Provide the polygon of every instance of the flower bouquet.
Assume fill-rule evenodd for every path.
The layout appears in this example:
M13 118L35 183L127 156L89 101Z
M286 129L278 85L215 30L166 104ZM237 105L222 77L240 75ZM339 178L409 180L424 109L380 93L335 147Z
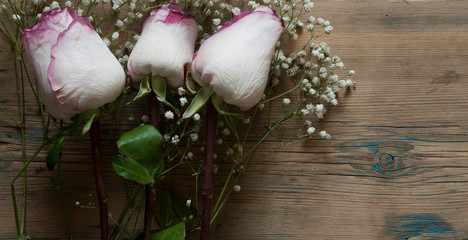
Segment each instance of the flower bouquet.
M238 181L242 174L277 150L290 144L317 138L330 139L331 135L323 129L315 130L316 122L323 118L328 108L338 104L337 95L341 89L354 86L354 82L348 78L354 71L347 71L340 58L331 54L328 45L317 40L321 36L330 34L333 29L329 21L311 16L314 4L308 0L299 1L269 0L257 1L181 0L173 2L105 0L96 0L56 2L3 0L0 7L4 17L0 18L0 31L14 57L18 92L18 115L12 114L2 105L1 110L8 116L19 130L23 144L23 166L11 181L12 198L18 239L28 239L34 234L25 232L25 206L27 195L22 196L23 205L19 207L15 192L15 181L24 178L23 189L27 186L26 170L32 161L43 151L48 150L45 162L53 177L59 197L65 185L61 173L62 150L67 139L79 131L84 136L89 133L98 204L85 206L77 202L77 206L99 209L101 239L181 239L190 238L209 239L211 226L232 192L241 190ZM116 141L116 152L110 157L115 174L123 178L128 190L128 201L117 218L113 218L108 209L109 201L103 175L103 154L101 148L100 120L108 119L117 123L123 111L131 111L132 107L146 102L148 106L147 115L142 115L140 123L120 134ZM43 143L29 158L24 143L26 126L25 88L30 88L37 103L43 127ZM170 175L183 168L194 182L192 191L182 193L177 190L177 182ZM267 138L281 139L272 151L260 154L255 153ZM134 212L143 212L144 218L143 224L128 225L130 221L137 221L139 215ZM72 232L64 207L68 238L79 234ZM285 48L300 38L301 46L295 49ZM221 174L222 180L213 182ZM62 197L59 204L64 205Z

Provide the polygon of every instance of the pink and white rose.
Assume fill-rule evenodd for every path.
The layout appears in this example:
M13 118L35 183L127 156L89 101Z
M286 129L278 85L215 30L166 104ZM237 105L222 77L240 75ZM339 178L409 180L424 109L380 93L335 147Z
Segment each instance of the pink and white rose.
M243 110L247 110L254 106L261 100L268 78L270 63L274 53L275 45L281 34L284 28L283 22L274 12L270 7L264 6L259 6L254 12L246 11L242 12L221 28L212 36L205 41L194 55L192 65L192 74L194 78L200 85L204 86L208 85L214 90L217 95L223 98L225 102L239 107Z
M31 28L24 30L24 35L22 39L24 46L35 71L41 93L41 99L47 110L55 119L68 119L78 113L97 108L116 99L124 88L126 75L122 67L90 24L86 18L77 16L74 10L66 9L55 9L42 14L38 24Z
M170 3L164 6L155 8L149 17L145 20L140 38L133 49L128 62L129 73L134 81L140 81L149 74L166 78L169 86L176 88L183 86L184 82L184 66L191 63L192 58L194 51L194 47L198 34L198 26L193 17L181 11L179 7L174 3Z

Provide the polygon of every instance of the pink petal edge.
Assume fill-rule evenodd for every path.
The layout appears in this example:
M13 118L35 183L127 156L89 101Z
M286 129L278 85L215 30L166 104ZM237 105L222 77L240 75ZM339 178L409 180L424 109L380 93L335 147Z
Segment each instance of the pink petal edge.
M88 26L88 30L96 34L97 34L92 26L89 22L85 17L76 17L70 24L66 30L59 34L58 38L57 39L57 43L52 46L51 51L51 55L52 59L49 65L48 72L47 76L48 76L49 83L53 92L56 93L61 90L56 88L54 80L51 74L51 72L54 68L55 62L55 49L56 47L60 42L63 37L66 33L74 24L78 24L81 23L87 26ZM58 99L59 102L68 109L73 111L78 110L73 107L67 105L60 99Z

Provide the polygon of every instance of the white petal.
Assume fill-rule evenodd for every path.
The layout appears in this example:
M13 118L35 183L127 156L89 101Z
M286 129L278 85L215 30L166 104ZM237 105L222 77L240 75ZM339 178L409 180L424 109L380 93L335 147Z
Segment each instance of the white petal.
M133 49L129 59L128 66L129 72L133 80L138 81L148 74L157 75L167 78L168 84L174 88L182 87L184 79L184 66L191 63L192 58L194 51L194 46L198 33L198 27L194 19L179 12L169 11L162 7L159 11L149 17L145 22L141 36Z
M260 101L268 78L268 74L275 44L283 29L282 23L277 16L267 11L263 8L260 8L261 11L256 11L249 14L241 13L242 17L233 19L233 23L229 23L211 37L205 41L196 54L192 66L192 70L195 80L202 84L209 84L219 96L223 97L225 102L238 106L242 109L249 109Z
M51 60L50 49L56 43L59 32L52 30L25 30L25 33L22 39L27 53L35 71L39 86L42 102L46 108L45 110L51 114L54 118L67 120L69 119L78 112L69 110L62 106L62 105L57 99L51 89L47 76L48 68Z
M67 8L60 10L61 9L56 9L45 12L41 14L40 20L39 23L33 28L40 29L52 29L61 32L67 29L70 24L77 16L75 11L71 9L66 9Z
M82 112L91 109L97 108L116 99L120 94L123 89L125 82L125 74L122 67L89 23L84 17L79 17L72 22L67 30L60 34L57 43L51 50L52 59L48 72L48 78L52 89L61 103L69 109Z

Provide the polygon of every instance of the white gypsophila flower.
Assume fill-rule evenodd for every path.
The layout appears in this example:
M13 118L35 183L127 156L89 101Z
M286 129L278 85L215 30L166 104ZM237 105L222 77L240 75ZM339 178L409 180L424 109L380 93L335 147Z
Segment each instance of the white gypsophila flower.
M186 206L189 207L191 206L191 199L188 199L186 202Z
M309 23L314 23L315 21L315 17L313 16L309 16L307 20Z
M168 134L164 134L163 137L166 142L168 142L171 138L172 137Z
M188 102L187 98L183 97L182 97L179 99L180 103L180 104L182 107L186 105Z
M314 110L314 106L311 102L310 104L307 104L306 107L307 110L312 111Z
M227 136L228 134L229 136L230 132L228 128L224 128L222 131L222 134Z
M197 113L193 115L193 119L196 121L199 121L200 119L200 115Z
M348 73L349 77L350 76L355 74L355 71L354 70L350 70Z
M104 38L103 40L106 45L109 46L110 46L111 43L109 39L108 38Z
M198 140L199 136L197 133L194 133L190 134L190 137L193 142L196 142Z
M118 38L119 38L119 33L118 32L114 32L112 35L112 39L115 40Z
M145 123L148 122L149 122L149 117L146 115L142 115L141 119L140 120Z
M215 26L218 26L221 22L222 21L218 18L214 18L212 21Z
M282 101L283 105L289 105L291 101L290 100L289 98L284 98Z
M233 189L235 192L239 192L241 190L241 186L239 185L235 185L234 184Z
M174 113L172 111L168 110L169 111L166 111L164 115L166 119L174 119Z
M328 26L324 28L324 32L327 34L330 34L333 29L333 27L332 26Z
M55 9L60 8L60 4L56 1L54 1L50 4L50 8L53 9Z
M314 95L316 94L316 90L312 88L310 89L309 90L309 94Z
M262 105L261 103L258 107L260 111L263 110L264 106L263 102Z
M347 87L348 86L350 86L354 85L352 80L350 79L349 78L346 82Z
M234 7L231 11L233 14L234 15L236 16L240 14L241 10L237 7Z
M227 148L229 149L226 149L226 155L228 155L228 156L233 154L234 152L235 151L231 148Z
M217 139L216 139L215 143L219 145L221 145L223 143L223 139L219 138Z
M274 87L278 85L279 83L279 79L275 77L274 79L273 77L272 83L273 88Z
M306 116L310 114L310 111L306 109L301 109L301 111L302 115Z
M115 24L118 28L122 28L125 24L122 20L118 19Z
M115 51L115 55L119 57L120 57L124 54L123 53L121 49L118 49Z
M128 55L124 55L122 58L123 61L126 62L128 61L129 57Z
M43 12L47 12L47 11L51 10L49 6L47 6L43 8ZM82 16L80 15L78 15L79 13L80 14L80 7L77 11L78 13L76 14L79 16ZM81 8L81 14L83 13L83 11Z
M191 152L188 152L186 155L187 159L192 160L194 156L195 155Z
M305 120L305 123L304 124L309 127L311 127L312 123L310 120Z
M92 16L88 16L87 18L89 22L93 22L94 21L94 17Z
M315 128L313 127L308 127L307 132L308 135L312 135L315 131Z
M171 143L175 144L176 146L180 141L179 136L178 135L174 135L171 139Z
M320 79L318 77L313 77L312 82L312 83L316 85L320 84Z
M15 21L20 21L21 20L21 16L17 14L12 14L12 19Z
M136 8L136 4L134 3L130 3L129 6L131 11L134 11Z
M333 99L333 100L329 102L334 106L338 105L338 103L337 99Z
M326 22L325 21L323 18L319 17L316 22L317 24L322 25Z
M270 0L263 0L263 3L268 5L269 3L270 5Z
M250 122L250 117L247 118L246 117L243 121L243 124L246 125L248 125Z
M328 133L325 131L320 131L319 134L320 137L325 138L326 138L326 137Z

